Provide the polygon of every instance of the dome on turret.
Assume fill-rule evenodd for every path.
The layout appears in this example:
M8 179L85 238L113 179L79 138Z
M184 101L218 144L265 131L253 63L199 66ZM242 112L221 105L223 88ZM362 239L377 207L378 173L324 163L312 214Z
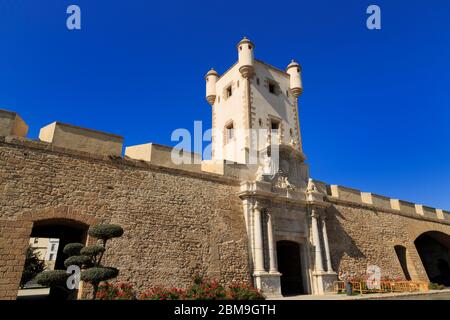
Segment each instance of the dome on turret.
M293 67L298 67L299 69L299 71L301 71L301 67L299 63L298 63L293 59L292 59L290 64L287 66L286 70L287 70Z
M205 77L206 78L210 76L214 76L219 77L219 75L212 67L211 70L209 70Z
M244 35L244 37L237 45L238 49L242 44L248 44L252 47L249 48L251 49L255 47L253 42L246 37Z

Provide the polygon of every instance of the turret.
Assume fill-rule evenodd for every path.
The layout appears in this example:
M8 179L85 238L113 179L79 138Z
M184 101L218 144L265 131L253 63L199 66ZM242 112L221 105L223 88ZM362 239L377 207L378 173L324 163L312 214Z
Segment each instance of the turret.
M253 73L254 69L254 55L253 53L254 49L254 45L250 40L245 37L238 43L237 47L239 58L239 70L243 77L246 78L250 77Z
M213 69L212 69L206 74L205 78L206 82L206 99L210 105L213 105L215 101L216 97L216 84L219 77L218 73Z
M292 60L290 64L287 67L286 71L290 76L290 91L295 98L296 96L296 98L301 95L303 90L301 78L301 67L298 63L293 60Z

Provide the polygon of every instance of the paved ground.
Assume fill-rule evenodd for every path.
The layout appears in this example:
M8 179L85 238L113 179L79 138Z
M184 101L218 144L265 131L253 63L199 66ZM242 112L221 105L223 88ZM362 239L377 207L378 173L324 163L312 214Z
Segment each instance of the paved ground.
M319 296L315 295L304 295L288 297L276 298L270 300L370 300L375 299L398 300L403 300L407 299L416 300L450 300L450 289L445 289L443 290L431 290L427 292L400 293L369 294L362 295L348 296L344 294L335 294Z

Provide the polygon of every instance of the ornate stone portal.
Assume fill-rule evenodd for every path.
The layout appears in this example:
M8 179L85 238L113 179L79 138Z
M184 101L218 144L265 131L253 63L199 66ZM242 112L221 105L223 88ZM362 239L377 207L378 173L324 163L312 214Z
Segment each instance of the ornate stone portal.
M290 146L282 145L275 147L279 150L278 159L274 160L270 147L260 152L263 159L262 164L256 173L255 179L242 182L240 196L243 201L248 234L249 252L255 286L263 291L267 296L281 296L283 289L283 275L278 268L277 241L288 240L302 245L300 269L296 271L302 280L303 292L292 292L296 294L307 293L322 294L332 290L332 284L337 278L336 273L332 270L331 257L329 250L325 218L321 212L329 205L324 200L324 196L314 184L313 180L308 178L308 167L303 161L303 157ZM272 165L279 163L275 175Z

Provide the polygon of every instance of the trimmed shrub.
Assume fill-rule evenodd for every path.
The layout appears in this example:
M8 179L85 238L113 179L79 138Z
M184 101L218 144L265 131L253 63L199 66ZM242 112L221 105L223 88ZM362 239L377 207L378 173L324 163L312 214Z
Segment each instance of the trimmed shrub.
M64 266L67 267L74 265L78 266L81 268L83 266L87 266L91 265L91 258L87 256L83 255L75 255L77 256L72 256L68 258L64 261Z
M96 238L105 241L113 238L122 236L124 231L122 227L118 225L108 224L98 224L100 225L91 226L88 231L89 236L95 237Z
M94 285L100 283L100 282L109 280L118 276L119 270L115 268L109 267L94 267L82 271L81 274L81 280L84 281L88 282Z
M105 252L105 248L103 246L99 245L92 245L94 246L85 247L82 249L81 249L80 253L83 255L91 257L97 256L97 255Z
M83 244L79 243L70 243L66 245L63 250L63 253L70 257L71 256L75 256L80 255L80 251L84 246Z
M53 270L51 271L45 271L39 274L35 277L36 282L41 285L43 286L50 287L64 287L66 286L66 282L69 275L63 270Z

